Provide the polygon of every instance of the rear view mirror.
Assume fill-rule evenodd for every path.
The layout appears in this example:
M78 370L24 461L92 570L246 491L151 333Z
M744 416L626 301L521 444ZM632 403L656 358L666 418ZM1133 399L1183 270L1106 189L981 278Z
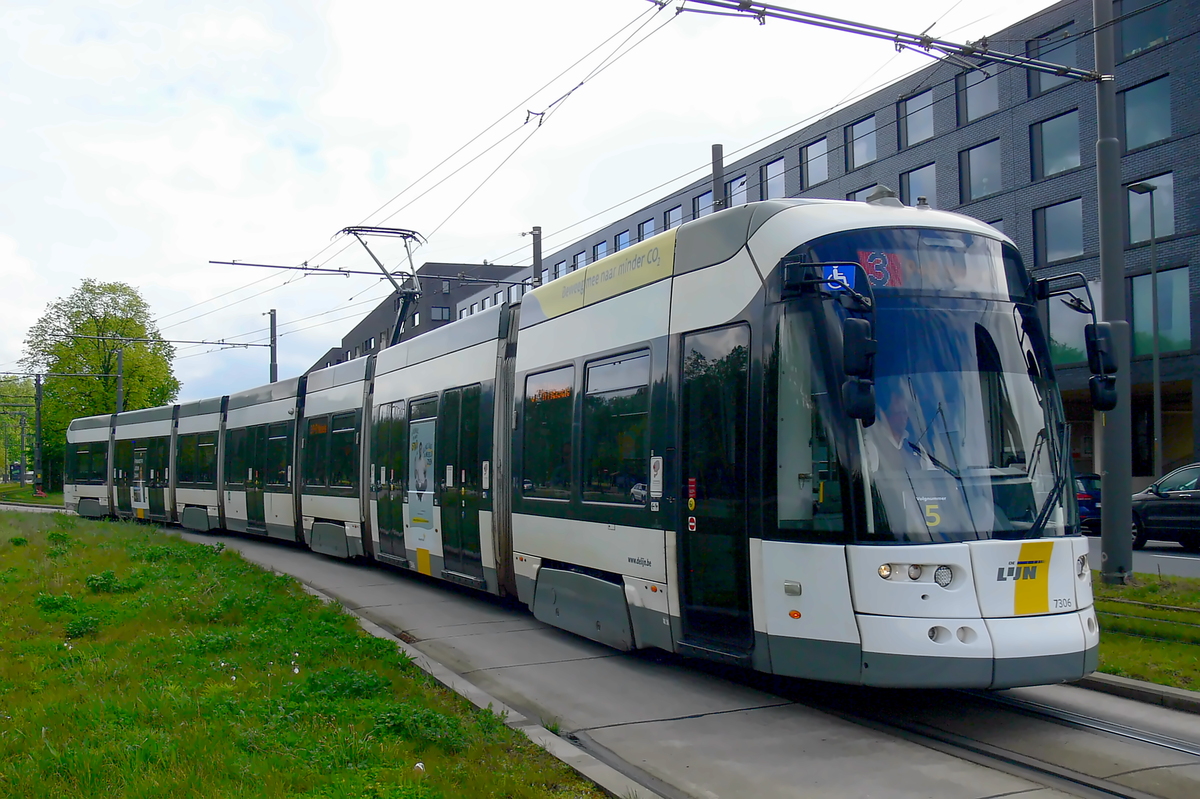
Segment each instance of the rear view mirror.
M842 385L842 400L848 417L862 420L863 426L868 427L874 423L876 415L876 404L874 382L856 377L850 377Z
M1103 322L1086 325L1084 329L1089 369L1093 375L1111 375L1117 373L1117 367L1111 325Z
M845 375L852 377L869 379L873 377L874 356L877 351L877 343L871 336L871 324L867 319L857 318L846 318L843 323L843 363Z
M1089 387L1092 405L1095 410L1105 412L1113 410L1117 405L1118 400L1116 386L1116 378L1112 375L1093 375L1089 380Z

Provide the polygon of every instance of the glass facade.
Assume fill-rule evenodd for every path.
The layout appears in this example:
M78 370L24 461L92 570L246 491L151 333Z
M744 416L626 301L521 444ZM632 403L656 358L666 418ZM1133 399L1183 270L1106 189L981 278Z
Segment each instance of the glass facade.
M875 116L869 117L846 127L846 137L847 171L854 169L877 160L876 131Z
M1001 144L999 139L976 146L960 154L960 166L962 185L961 190L962 202L970 202L1000 191L1002 186Z
M1051 263L1083 254L1082 221L1082 201L1078 198L1035 210L1035 237L1037 245L1038 264Z
M1171 97L1169 77L1165 76L1125 91L1121 93L1121 105L1124 117L1125 150L1134 150L1169 138L1171 134Z
M1129 213L1128 224L1131 244L1150 241L1152 232L1159 238L1173 235L1175 231L1174 206L1173 173L1164 173L1138 182L1152 185L1154 189L1152 193L1142 194L1127 189ZM1151 230L1150 210L1151 196L1153 196L1154 224L1155 231Z
M929 205L935 208L938 207L935 164L929 164L901 175L901 200L908 205L916 205L919 197L925 197Z
M960 124L968 123L999 110L998 83L997 77L977 68L959 77L959 114Z
M1040 179L1080 166L1080 153L1078 111L1072 111L1031 126L1031 141L1033 172L1033 179Z
M747 203L747 176L744 174L725 183L725 195L727 199L727 203L726 207L731 207Z
M682 206L676 206L664 212L664 229L668 230L678 226L682 223Z
M1191 350L1191 333L1189 283L1189 268L1183 267L1158 272L1158 306L1159 348L1160 354ZM1132 278L1133 320L1133 356L1151 355L1153 350L1152 285L1151 275L1145 274Z
M713 212L713 195L711 189L692 199L692 219L698 219Z
M1066 25L1027 43L1027 52L1030 58L1065 66L1077 67L1076 38L1072 35L1073 25ZM1030 95L1043 93L1059 86L1074 82L1071 77L1035 72L1029 72Z
M900 141L901 147L907 147L932 138L934 134L933 99L933 93L932 89L900 102Z
M781 198L785 196L784 175L784 167L785 163L783 158L779 158L763 166L760 171L760 199L764 200Z
M1114 18L1120 19L1116 31L1118 53L1124 58L1134 57L1144 51L1166 42L1169 37L1169 18L1170 4L1156 0L1117 0L1114 10Z
M803 184L806 189L829 179L828 164L827 139L821 139L802 148L802 162Z

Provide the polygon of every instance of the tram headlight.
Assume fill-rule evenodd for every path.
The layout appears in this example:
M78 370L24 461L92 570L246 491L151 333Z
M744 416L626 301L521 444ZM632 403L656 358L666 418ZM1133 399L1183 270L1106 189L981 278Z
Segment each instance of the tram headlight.
M947 588L951 583L953 579L953 572L951 568L945 565L939 565L935 571L934 576L934 582L942 588Z
M878 569L878 573L880 577L886 580L891 578L892 570L892 566L889 564L882 564Z
M1077 577L1083 578L1087 575L1089 568L1088 557L1085 553L1077 558Z
M916 563L908 567L908 575L911 581L920 579L922 572L922 567Z

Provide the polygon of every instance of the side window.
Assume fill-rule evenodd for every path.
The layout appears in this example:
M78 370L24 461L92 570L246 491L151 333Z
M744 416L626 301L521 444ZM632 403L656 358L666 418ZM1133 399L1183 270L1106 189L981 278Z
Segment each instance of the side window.
M582 435L583 457L583 500L588 501L644 504L647 498L648 430L650 360L648 352L642 351L587 365L586 371Z
M196 454L194 478L196 483L216 484L217 463L216 448L217 434L214 432L198 434L196 438Z
M357 485L358 464L356 440L357 428L357 412L349 412L332 416L329 449L329 487L353 487Z
M196 482L196 444L197 436L193 434L178 436L177 443L176 472L176 480L178 484L190 484Z
M524 463L522 479L522 490L525 497L566 500L570 498L572 486L571 449L573 408L574 366L569 366L528 377L525 386L523 449Z
M246 447L247 432L245 427L226 431L225 485L243 485L245 481L247 472Z
M1169 476L1159 484L1159 489L1163 491L1185 491L1194 490L1197 486L1198 478L1200 478L1200 468L1187 468Z
M327 486L329 442L329 416L324 416L307 419L303 464L305 486Z
M264 473L266 484L274 486L286 486L290 484L290 471L291 437L286 423L277 423L269 426L268 431L266 459Z

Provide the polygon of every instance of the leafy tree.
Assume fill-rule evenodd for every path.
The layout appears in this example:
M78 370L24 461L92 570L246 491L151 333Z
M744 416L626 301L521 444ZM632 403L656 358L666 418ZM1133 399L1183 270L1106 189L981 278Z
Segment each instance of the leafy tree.
M26 465L32 468L32 459L34 386L32 380L9 376L0 376L0 460L3 466L3 474L0 479L9 480L11 466L20 462L21 456L21 415L25 414L27 419L26 434Z
M43 441L43 471L47 486L61 484L66 428L73 418L110 413L116 408L118 350L123 349L124 410L133 410L167 404L176 399L181 385L172 372L173 346L163 340L151 316L148 305L135 288L123 283L104 283L86 278L72 293L49 304L45 312L25 337L25 354L20 363L27 371L44 374L97 375L77 377L46 377L43 393L42 421Z

